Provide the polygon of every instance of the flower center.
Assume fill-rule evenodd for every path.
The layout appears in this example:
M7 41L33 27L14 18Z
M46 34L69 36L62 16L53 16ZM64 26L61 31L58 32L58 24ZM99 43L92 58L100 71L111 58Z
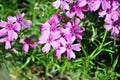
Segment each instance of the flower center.
M66 48L68 49L71 49L71 44L66 44Z
M6 27L7 30L12 30L13 26L13 24L7 24Z
M55 28L54 27L50 27L50 32L54 32L55 30Z
M53 39L52 37L49 37L47 40L48 43L51 43Z
M18 23L22 22L22 18L17 18L17 22L20 22Z

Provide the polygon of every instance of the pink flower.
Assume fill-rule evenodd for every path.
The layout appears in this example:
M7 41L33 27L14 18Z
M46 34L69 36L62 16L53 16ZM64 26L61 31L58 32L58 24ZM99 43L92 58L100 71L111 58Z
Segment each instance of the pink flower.
M38 43L41 44L45 44L45 45L42 49L42 51L48 53L51 47L51 46L55 49L57 49L59 46L59 42L56 40L59 39L61 35L60 36L60 32L57 32L57 31L52 34L50 34L50 33L46 31L45 33L40 36L39 41Z
M75 16L76 14L80 19L84 19L84 16L83 11L87 11L87 7L85 6L80 7L78 4L71 4L70 6L70 10L66 12L66 15L71 18Z
M10 41L12 40L9 40L8 36L5 37L0 39L0 42L5 42L5 48L6 50L11 48L11 46Z
M43 23L45 24L40 25L40 31L41 31L43 32L47 30L48 31L51 33L56 31L57 29L58 31L58 28L61 18L60 14L56 13L55 13L51 19L47 20L47 22Z
M118 19L118 20L110 23L104 26L107 31L108 31L112 29L112 33L114 36L114 40L118 39L116 38L120 36L118 36L120 33L120 19Z
M57 10L59 7L63 10L69 10L69 7L68 2L70 2L70 3L74 1L72 0L58 0L54 2L53 1L53 5Z
M22 50L26 51L27 53L29 50L29 46L33 47L31 48L36 48L37 47L37 43L32 41L35 37L35 35L33 35L28 38L19 40L21 41L19 42L24 44L22 48Z
M31 26L32 22L29 20L24 20L23 18L25 14L26 13L21 13L23 14L16 14L16 22L21 24L21 27L25 27L29 28Z
M74 40L75 42L75 37L74 36L70 37L72 36L68 36L64 39L63 37L60 38L60 42L62 46L57 49L56 48L56 53L55 53L58 58L62 58L61 57L62 54L66 54L66 55L68 59L72 59L73 58L74 59L76 57L74 52L73 51L73 50L78 51L82 50L80 48L80 44L79 43L77 44L73 44Z
M80 20L78 18L74 18L71 22L67 22L67 24L65 24L66 28L65 30L64 28L64 35L68 35L75 36L77 38L75 39L82 40L83 33L85 30L85 28L79 26Z
M107 23L111 23L112 21L117 21L119 16L119 12L118 11L119 6L120 6L119 3L117 1L114 1L111 3L112 5L106 9L106 8L105 9L99 12L100 17L104 17L104 16L107 16L105 17L105 22L107 22ZM110 4L110 3L109 3ZM107 6L107 5L106 5Z
M14 23L15 21L14 17L9 17L8 15L8 22L1 21L0 24L1 28L2 27L4 28L0 29L0 36L8 35L9 40L17 39L18 38L18 34L15 32L20 30L20 25L18 23Z

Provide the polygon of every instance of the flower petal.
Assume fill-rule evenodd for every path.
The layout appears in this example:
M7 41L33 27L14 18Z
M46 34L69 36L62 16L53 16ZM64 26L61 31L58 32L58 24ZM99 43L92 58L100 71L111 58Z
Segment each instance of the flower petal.
M26 51L27 53L29 49L29 45L28 44L24 44L22 48L22 50Z
M80 51L81 49L80 48L80 44L73 44L72 47L72 49L76 51Z
M42 48L42 52L44 52L48 53L50 49L50 44L46 43L44 47Z
M5 28L1 29L0 30L0 36L6 35L4 34L7 32Z
M6 41L5 45L5 49L7 49L11 48L11 45L9 41Z
M31 26L32 22L29 20L23 20L23 25L28 28Z

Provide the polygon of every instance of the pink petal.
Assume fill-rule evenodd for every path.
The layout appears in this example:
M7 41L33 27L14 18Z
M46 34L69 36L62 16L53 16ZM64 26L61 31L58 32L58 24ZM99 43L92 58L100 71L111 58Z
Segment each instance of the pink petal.
M1 38L0 41L1 42L6 42L7 41L6 38L5 36L5 38Z
M0 36L6 35L4 34L7 32L5 28L1 29L0 30Z
M78 5L81 7L85 6L87 3L87 1L85 0L78 0Z
M76 56L72 50L67 50L67 58L69 59L73 59L71 58L75 59Z
M70 19L71 18L75 15L75 12L73 12L67 11L66 13L66 17L67 15Z
M57 49L60 45L60 43L56 41L52 41L52 43L51 44L54 49Z
M7 22L3 21L0 22L0 27L5 27L7 24Z
M99 12L99 17L104 17L104 15L108 14L105 12L107 11L103 11Z
M77 16L79 16L80 19L84 19L84 15L82 11L78 11L76 12Z
M35 42L32 44L30 44L31 47L36 48L37 47L37 43Z
M25 43L23 38L22 40L21 38L20 43Z
M14 26L14 30L18 31L21 30L22 27L21 26L19 23L15 23Z
M29 20L23 20L23 25L28 28L31 26L32 22Z
M62 2L61 7L62 10L66 10L64 9L69 10L69 6L66 2Z
M73 44L72 47L72 49L76 51L80 51L81 49L80 48L80 44Z
M93 11L95 11L99 9L100 5L101 2L97 0L98 1L96 1L93 3L89 4L90 9Z
M10 16L7 17L9 23L10 22L11 23L16 22L16 17Z
M7 49L11 48L11 45L9 41L6 41L5 45L5 49Z
M68 21L66 25L65 23L65 27L70 28L72 28L72 24L69 22Z
M55 55L59 58L61 58L61 55L67 50L63 47L61 47L57 50L56 51Z
M58 1L53 2L53 6L57 9L58 9L61 3L60 0L56 0Z
M109 14L107 14L105 18L105 22L109 23L113 22L111 20L111 15Z
M42 52L44 52L48 53L50 49L50 44L47 44L47 42L43 48L42 47Z
M8 36L9 40L17 39L18 37L18 35L15 31L11 30L9 31L8 32Z
M29 49L29 45L28 44L24 44L22 48L22 50L26 51L27 53Z
M44 34L40 36L39 38L39 42L37 43L42 44L46 43L49 36L50 35L46 35Z
M104 28L108 31L114 26L111 25L105 25Z
M61 36L59 31L55 31L53 35L52 33L53 37L53 40L57 40L56 39L60 38L60 36Z
M66 41L62 36L60 39L60 43L64 46L65 46L67 42Z

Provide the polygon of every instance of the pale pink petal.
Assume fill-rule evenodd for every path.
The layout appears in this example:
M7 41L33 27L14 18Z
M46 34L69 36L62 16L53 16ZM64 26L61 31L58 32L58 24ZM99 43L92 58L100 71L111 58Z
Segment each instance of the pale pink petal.
M62 2L61 7L62 10L69 10L69 6L66 2Z
M104 28L108 31L114 26L111 25L105 25Z
M26 51L27 53L29 49L29 45L28 44L24 44L22 48L22 50Z
M6 42L7 41L6 38L5 36L5 38L1 38L0 41L1 42Z
M80 51L81 49L80 48L80 44L73 44L72 47L72 49L76 51Z
M16 17L10 16L7 17L9 23L10 22L11 23L16 22Z
M105 10L112 8L111 7L110 3L108 1L104 0L102 2L102 9Z
M99 17L103 17L107 14L106 11L100 11L99 13Z
M34 43L30 44L31 47L36 48L37 47L37 43L36 42L32 42Z
M19 23L15 23L13 27L14 29L14 30L18 31L21 30L22 27L21 26Z
M57 9L59 8L61 3L60 0L56 0L58 1L53 2L53 6Z
M113 11L112 13L111 11L111 18L115 21L117 21L120 15L119 14L117 11Z
M1 29L0 30L0 36L6 35L4 34L7 32L5 28Z
M75 15L75 12L73 12L67 11L66 13L66 17L67 15L70 19L71 18Z
M60 36L60 31L56 31L52 34L53 36L53 40L55 40L59 38L60 38L61 34Z
M107 14L105 18L105 22L109 23L113 22L111 20L111 15L109 14Z
M11 48L11 45L9 41L6 41L5 45L5 49L7 49Z
M14 31L13 30L9 30L8 32L8 36L9 40L17 39L18 38L18 34Z
M20 43L25 43L23 38L22 40L21 38Z
M101 2L98 0L93 3L89 4L90 10L95 11L99 9Z
M76 55L75 54L72 50L67 50L67 58L69 59L73 59L71 58L75 59Z
M44 52L48 53L50 49L51 46L49 46L51 45L46 43L44 47L42 48L42 52Z
M57 51L56 49L55 55L59 58L61 58L61 55L66 51L65 47L60 47Z
M62 36L60 39L60 43L64 46L65 46L67 42L66 41Z
M82 11L78 11L76 12L77 16L79 16L80 19L84 19L84 15Z
M40 26L42 27L40 27L42 31L49 29L51 26L48 22L45 22L45 23Z
M52 41L52 43L51 44L54 49L57 49L60 45L60 43L56 41Z
M28 28L31 26L32 22L29 20L23 20L23 25Z
M78 5L81 7L85 6L87 3L87 1L85 0L78 0Z
M72 28L72 24L69 22L68 21L66 25L65 23L65 27L70 28Z
M7 24L7 22L3 21L0 22L0 27L5 27Z

